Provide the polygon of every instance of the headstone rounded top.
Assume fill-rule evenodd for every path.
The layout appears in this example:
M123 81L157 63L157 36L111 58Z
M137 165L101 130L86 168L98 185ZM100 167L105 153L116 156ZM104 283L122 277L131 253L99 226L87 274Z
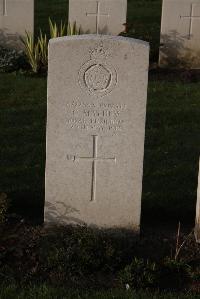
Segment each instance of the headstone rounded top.
M143 163L147 90L149 58L149 44L139 40L119 36L89 35L80 35L53 39L50 42L49 52L48 81L47 130L46 195L45 222L84 224L107 228L123 228L139 231L140 221Z
M127 43L144 45L145 47L149 48L149 43L145 41L137 39L126 37L120 36L102 35L89 34L85 34L83 35L78 35L61 37L50 39L49 43L52 44L57 43L70 41L74 41L78 40L78 41L82 40L86 40L103 41L112 41L117 43L118 42L125 42Z

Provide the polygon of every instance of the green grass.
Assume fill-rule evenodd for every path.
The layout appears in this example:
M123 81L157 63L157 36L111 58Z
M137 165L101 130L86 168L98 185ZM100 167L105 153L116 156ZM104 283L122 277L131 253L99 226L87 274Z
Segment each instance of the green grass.
M200 138L199 132L200 127L199 117L200 113L200 83L190 83L184 84L180 82L156 81L149 81L145 153L143 195L143 212L146 219L150 212L151 217L161 215L166 217L170 216L175 219L187 220L194 216L197 182L198 162ZM8 193L15 202L24 202L35 207L43 205L44 193L45 147L46 100L46 79L12 74L0 74L0 89L0 133L1 143L0 190Z
M180 220L184 223L194 220L197 182L200 139L200 122L199 118L200 112L200 82L182 82L178 79L171 80L166 75L166 80L161 80L155 77L150 76L148 92L147 119L146 129L142 207L143 222L150 223L154 220L165 220L168 224L174 220ZM0 191L8 193L17 211L31 219L38 221L38 217L42 217L44 198L45 152L46 109L46 78L12 73L14 74L0 74ZM46 284L23 287L16 286L11 270L10 278L11 285L0 286L0 299L46 298L91 299L197 299L200 295L189 294L152 294L148 292L138 292L121 290L97 291L89 291L71 290L66 287L53 287ZM161 7L161 1L128 0L128 22L133 25L132 36L150 41L152 49L151 59L155 61L158 53ZM59 0L36 0L35 6L36 16L36 36L40 27L47 33L49 27L48 22L48 16L57 21L67 18L68 5L67 1ZM22 236L16 238L13 248L14 253L21 254L17 249L22 247L28 274L34 275L33 268L28 263L26 254L37 259L34 254L37 250L33 248L32 256L30 252L36 242L26 241L30 247L24 245L23 232ZM75 260L83 258L83 265L90 263L92 258L95 265L97 264L97 250L84 251L75 244L78 251L70 252L70 256L75 254ZM49 257L44 243L44 256L43 260ZM63 265L62 255L58 254L57 260ZM52 263L56 263L56 255L52 255ZM19 258L13 254L16 266ZM57 247L62 251L62 247L55 241ZM55 276L55 281L59 282L59 277ZM47 248L52 250L51 246L47 243ZM92 275L91 283L96 281ZM22 269L17 268L20 276ZM73 267L73 263L69 259L69 264ZM40 274L35 281L40 281ZM76 270L82 263L78 262ZM12 271L13 264L11 262L10 268ZM66 247L63 252L67 255ZM143 244L142 248L149 248ZM63 245L63 236L60 241ZM115 258L120 258L117 253ZM30 259L34 266L34 260ZM159 254L161 249L159 244Z
M127 21L130 24L134 25L135 28L142 26L144 32L144 24L146 28L150 25L152 27L154 25L160 27L161 12L161 8L162 0L151 0L147 1L143 0L128 0L128 4ZM38 32L38 28L48 31L48 16L57 21L63 20L63 21L68 19L68 0L35 0L35 25L36 33Z
M128 36L148 41L151 47L150 59L157 62L158 56L158 51L160 40L160 30L161 16L161 12L162 0L151 0L147 1L143 0L128 0L128 6L127 23L131 25L133 33Z
M1 142L0 157L0 190L7 192L16 203L23 202L37 206L42 206L44 196L43 192L44 180L45 156L45 134L46 112L46 79L29 77L12 74L0 74L0 80L1 84L0 89L1 94L0 99L0 138Z
M48 19L49 17L57 22L58 22L62 21L60 20L67 21L68 17L68 1L66 0L36 0L35 3L35 32L36 36L39 32L40 27L44 32L49 32L49 26Z
M53 288L49 286L45 285L28 287L29 288L21 289L17 288L14 284L9 286L6 286L0 290L0 299L25 299L29 298L34 299L90 299L199 299L200 295L190 294L177 294L167 293L162 294L154 293L150 294L149 292L139 292L118 290L102 291L91 292L85 291L72 291L65 288Z
M179 81L170 82L169 80L163 81L154 79L149 81L147 116L144 168L143 201L143 219L149 221L149 217L153 218L161 216L166 219L171 218L176 220L180 219L184 222L193 218L194 220L200 138L199 134L200 124L199 118L200 112L200 83L183 83ZM31 209L36 207L36 214L42 212L44 196L45 150L46 97L46 77L34 77L17 74L0 74L0 136L1 140L0 157L0 191L7 192L17 207L22 202L27 214L35 214ZM156 57L158 50L161 8L161 0L148 1L128 0L128 22L132 24L134 29L133 36L140 37L151 41L153 50L152 55ZM48 32L48 16L57 21L67 18L68 4L67 0L37 0L35 4L35 29L36 35L40 27ZM32 207L29 212L25 205Z
M200 137L199 133L200 127L199 115L200 111L200 105L199 101L200 95L200 83L188 83L161 81L153 81L149 83L147 114L147 120L145 150L144 171L143 200L143 206L147 217L148 214L162 217L180 219L184 222L194 216L196 196L198 168Z
M128 34L132 37L142 39L150 42L151 46L151 59L154 60L158 58L158 50L160 34L161 7L162 2L161 0L128 0L127 22L132 28L132 33ZM49 17L59 23L61 19L64 21L68 19L68 0L35 0L35 32L36 36L39 32L40 27L44 32L49 33L49 29L48 20Z

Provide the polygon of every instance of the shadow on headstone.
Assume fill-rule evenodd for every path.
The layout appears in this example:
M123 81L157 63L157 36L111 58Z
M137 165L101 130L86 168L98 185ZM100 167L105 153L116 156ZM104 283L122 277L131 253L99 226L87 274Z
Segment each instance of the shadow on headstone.
M5 28L1 29L0 30L0 45L6 48L13 48L19 50L23 49L23 44L21 40L22 37L19 34L15 33L9 33L7 29Z
M106 35L108 31L108 26L106 25L101 29L103 30L99 30L99 34L101 35L105 34ZM81 34L93 34L90 30L84 31L80 25L80 30Z
M71 223L75 224L84 225L85 223L79 219L73 216L73 213L77 213L80 212L76 209L70 206L65 204L64 202L56 201L55 204L48 202L45 203L46 207L45 220L47 223L48 224L49 223L57 225L65 223ZM59 205L62 208L58 209ZM62 209L62 213L61 211Z
M199 51L195 51L186 46L185 47L185 43L187 36L181 36L176 30L172 30L169 35L162 35L161 38L160 54L159 63L160 67L181 68L185 69L196 68L194 67L199 68L200 64L200 49Z

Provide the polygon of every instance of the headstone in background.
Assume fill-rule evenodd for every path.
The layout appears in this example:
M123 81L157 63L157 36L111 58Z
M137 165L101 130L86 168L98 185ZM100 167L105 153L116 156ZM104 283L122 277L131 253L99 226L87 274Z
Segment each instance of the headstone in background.
M82 33L89 34L102 34L117 35L123 31L125 27L122 25L126 23L127 5L127 0L98 0L100 1L92 0L69 0L69 20L70 24L76 23L78 28L80 27Z
M149 51L149 45L142 41L127 38L95 35L83 35L81 36L67 37L50 40L49 49L48 100L47 135L46 189L45 222L84 224L107 228L116 227L139 231L140 221L145 126L148 73Z
M167 67L196 68L200 68L200 2L199 0L163 0L162 16L161 33L161 42L159 63L161 67Z
M19 37L25 36L25 31L32 33L34 32L34 0L0 0L0 45L10 48L14 48L19 49L23 48L23 45Z
M196 221L195 234L197 242L200 243L200 163L199 165L199 174L198 183L197 198L196 214Z

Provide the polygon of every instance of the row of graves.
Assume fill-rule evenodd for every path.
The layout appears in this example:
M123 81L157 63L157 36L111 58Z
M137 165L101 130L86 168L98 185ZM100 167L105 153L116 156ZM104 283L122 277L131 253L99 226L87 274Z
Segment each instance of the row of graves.
M178 67L196 69L200 69L200 47L199 43L200 35L199 27L200 23L200 5L199 0L163 0L162 10L160 47L159 64L160 67ZM76 22L78 28L80 28L82 34L96 34L117 35L122 32L126 23L127 4L127 0L69 0L69 24ZM30 33L34 33L34 0L0 0L0 43L5 46L19 48L23 46L19 38L24 35L26 31Z
M48 94L47 132L46 178L45 223L63 223L84 224L107 228L119 227L139 231L140 227L141 202L146 109L149 59L149 44L143 41L117 36L123 29L126 22L127 0L69 0L69 22L75 22L81 29L83 35L51 39L49 45ZM199 0L163 0L159 66L168 67L200 68L200 5ZM4 45L17 48L21 47L20 37L24 35L25 30L33 33L34 23L34 5L33 0L0 0L0 42ZM200 178L199 185L196 219L196 238L200 243Z

